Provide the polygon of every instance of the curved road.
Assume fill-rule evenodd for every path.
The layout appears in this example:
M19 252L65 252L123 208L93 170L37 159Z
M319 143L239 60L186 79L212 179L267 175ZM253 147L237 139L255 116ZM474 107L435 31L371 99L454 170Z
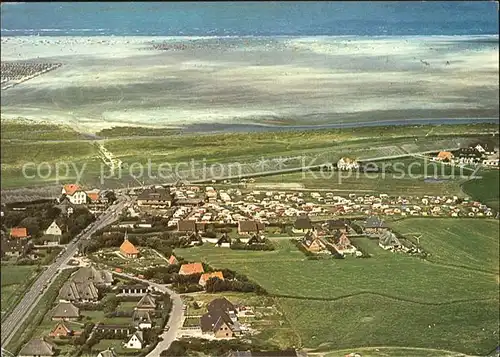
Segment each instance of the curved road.
M7 345L18 329L30 314L43 295L46 290L45 285L49 286L52 281L60 272L60 271L77 252L78 242L82 239L89 239L94 232L108 225L117 219L118 215L114 213L120 211L131 202L129 196L120 196L115 204L109 207L102 215L69 243L61 256L57 257L55 261L45 270L25 293L22 299L18 304L1 324L1 344L3 349Z
M158 357L162 351L167 350L175 339L178 331L182 326L184 314L183 304L179 294L167 287L166 285L154 283L147 280L135 277L122 273L113 272L113 274L145 283L155 288L163 293L169 294L172 300L172 309L167 323L168 329L163 332L160 336L162 339L157 345L146 357Z

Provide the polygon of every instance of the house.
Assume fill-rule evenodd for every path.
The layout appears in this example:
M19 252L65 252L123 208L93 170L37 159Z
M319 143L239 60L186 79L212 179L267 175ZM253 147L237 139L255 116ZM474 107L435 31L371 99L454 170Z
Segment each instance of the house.
M389 231L385 231L379 238L379 245L382 249L387 250L397 248L401 246L401 244L395 235L395 234Z
M216 245L219 247L230 247L231 241L231 240L226 232L217 240Z
M484 155L492 155L495 153L494 148L493 148L486 144L485 144L478 143L471 146L472 147L480 153Z
M174 198L169 191L164 188L158 188L154 187L152 188L143 190L137 197L137 202L138 206L160 206L171 207L174 200Z
M499 165L499 159L497 158L495 159L487 159L482 161L482 164L486 166L493 167L498 167Z
M194 232L196 233L198 232L196 222L195 220L179 220L177 223L177 230L180 232L186 232L190 233Z
M293 233L306 233L310 231L314 230L314 228L310 219L308 215L302 215L298 217L297 218L292 229Z
M142 349L145 344L144 341L143 332L141 331L136 331L128 340L125 345L126 348L131 349Z
M59 320L72 321L77 320L80 316L79 309L70 302L59 302L56 306L52 311L51 316L52 321Z
M254 233L259 233L259 232L264 230L265 228L264 224L258 221L252 220L241 220L239 221L238 222L238 233L241 235L249 234Z
M199 263L182 264L178 274L182 275L186 275L199 274L204 273L204 269L202 263L197 262Z
M45 231L44 234L47 235L60 236L62 235L62 231L55 221L53 221L50 225Z
M121 244L120 249L120 253L127 258L131 258L133 259L138 258L139 254L139 252L137 248L128 240L127 233L125 233L124 242Z
M26 345L25 344L19 353L17 357L43 357L54 356L56 352L55 351L55 346L50 343L46 341L42 338L43 339L33 339L29 341Z
M224 277L222 272L221 271L217 271L215 272L205 273L201 275L198 284L204 287L205 287L208 280L212 278L216 278L222 280L224 280Z
M337 163L337 168L344 171L347 170L355 170L359 169L359 165L357 161L354 159L353 159L346 157L341 157Z
M96 189L93 190L85 192L90 202L91 203L95 204L100 202L101 198L100 190Z
M352 253L351 254L356 252L356 248L353 246L345 233L342 233L336 241L334 246L337 251L342 254L348 253Z
M117 287L117 289L118 295L123 296L141 296L149 293L151 288L147 285L143 284L135 284L133 285L122 285Z
M213 300L208 304L207 309L209 311L220 310L225 312L229 314L236 314L237 310L234 304L233 304L227 299L223 297L224 298L217 298Z
M174 265L179 263L177 259L174 255L171 255L168 260L168 261L170 265Z
M60 290L59 295L59 300L62 301L75 302L79 303L96 302L99 300L99 292L92 281L89 281L77 283L71 280L65 283Z
M156 306L157 306L155 298L149 293L148 293L142 297L140 301L136 304L135 310L144 311L154 312L156 310Z
M67 184L63 186L62 190L62 194L73 204L77 205L86 204L87 200L87 196L86 192L82 190L80 186L75 184Z
M314 253L318 253L322 251L326 250L326 244L312 232L307 232L302 241L303 246L309 251Z
M51 337L70 336L74 335L73 334L73 330L70 329L64 322L60 321L55 326L48 335Z
M343 220L328 220L324 225L325 228L331 232L339 231L342 233L348 233L348 227L347 223Z
M103 270L98 270L93 266L88 267L82 267L72 276L71 281L76 283L80 283L92 281L96 286L102 285L103 286L111 286L113 282L113 277L111 273L107 271Z
M257 235L258 234L253 234L250 239L246 242L247 245L264 244L265 244L265 238L264 240L262 235L262 237Z
M210 310L200 318L200 326L203 334L209 334L216 338L231 338L240 335L241 329L237 321L233 321L225 311L218 309Z
M117 357L116 353L115 353L114 349L109 349L102 351L98 353L97 357Z
M435 161L439 161L450 162L453 160L454 156L451 152L445 151L440 151L436 157L435 156Z
M29 252L33 246L32 242L26 239L13 239L1 238L0 245L0 251L1 257L7 256L12 257L19 257L26 256Z
M370 216L362 225L365 231L365 233L370 234L376 234L381 233L387 230L388 228L383 220L376 216Z
M10 238L21 239L26 239L30 237L28 233L26 228L22 227L12 227L10 231Z
M132 317L134 327L140 330L153 328L152 327L152 320L149 312L148 311L140 310L134 310Z

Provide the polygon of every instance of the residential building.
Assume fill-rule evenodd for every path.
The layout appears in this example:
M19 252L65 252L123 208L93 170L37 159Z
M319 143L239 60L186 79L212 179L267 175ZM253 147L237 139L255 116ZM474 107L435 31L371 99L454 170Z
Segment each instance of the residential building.
M54 356L56 352L54 345L46 341L42 338L43 339L33 339L29 341L26 345L25 344L19 353L17 357L45 357Z
M223 297L224 298L217 298L213 300L208 304L207 309L209 311L220 310L224 311L229 314L236 314L237 312L236 306L233 304L227 299Z
M144 341L143 332L141 331L136 331L128 340L125 345L126 348L131 349L142 349L145 344Z
M140 301L136 304L135 310L144 311L154 312L155 311L157 306L155 298L149 293L148 293L142 297Z
M178 274L182 275L186 275L199 274L204 273L204 269L202 263L197 262L197 263L184 264L182 265L181 266Z
M23 227L12 227L10 231L10 238L21 239L26 239L30 237L28 233L27 228Z
M52 320L58 320L71 321L78 320L80 316L79 309L71 303L69 302L59 302L56 306L52 311L51 316Z
M149 311L139 310L134 310L132 317L134 327L140 330L153 328L152 327L152 320Z
M91 281L97 286L101 285L106 286L111 286L113 282L113 277L111 273L107 271L103 270L98 270L93 266L88 267L82 267L72 276L71 281L78 283L82 283Z
M354 159L353 159L346 157L342 157L337 163L337 167L338 169L343 171L350 170L355 170L359 169L359 163Z
M200 317L200 326L203 334L209 334L216 338L232 338L233 336L237 336L241 334L241 329L237 321L233 321L225 311L215 309L210 311Z
M44 234L47 235L60 236L62 235L62 231L55 221L53 221L50 225L45 231Z
M378 234L383 232L387 230L388 228L384 221L379 218L380 217L374 216L370 216L363 224L364 229L366 234Z
M400 242L395 235L395 234L389 231L384 231L379 238L379 245L382 249L387 250L388 250L401 247L401 243Z
M201 275L198 284L204 287L205 287L208 280L212 278L216 278L222 280L224 280L224 277L222 272L221 271L217 271L215 272L205 273Z
M0 242L1 246L0 247L0 251L1 257L7 256L12 257L19 257L26 256L33 246L32 241L25 239L13 239L1 238Z
M62 190L62 194L73 204L78 205L86 204L87 200L87 196L86 192L82 190L82 189L79 185L73 184L68 184L63 186Z
M174 265L179 263L177 259L174 255L171 255L168 260L168 261L170 265Z
M264 224L258 221L252 220L241 220L239 221L238 222L238 233L241 235L248 234L257 233L264 231L265 227Z
M436 157L435 156L435 161L440 161L449 162L453 161L454 156L451 152L445 151L440 151Z
M295 233L306 233L310 231L314 230L314 228L309 216L305 215L302 215L297 217L293 227L292 230Z
M59 295L59 300L62 301L75 302L79 303L96 302L99 300L99 292L92 281L89 281L77 283L72 280L69 280L64 284L60 290Z
M223 233L223 235L217 240L216 245L219 247L230 247L231 241L231 240L227 233Z
M321 239L313 232L307 232L302 241L302 243L307 250L313 253L318 253L326 250L326 243Z
M345 233L341 233L339 237L335 240L335 245L334 243L335 248L339 253L344 254L352 254L356 252L356 248L352 245L349 239Z
M196 222L195 220L179 220L177 223L177 229L179 232L194 233L192 232L196 233L198 232Z
M114 334L119 335L117 334L124 335L129 335L133 329L132 326L126 325L119 325L103 324L101 323L96 326L96 332L103 333L107 332L111 332Z
M51 331L49 334L50 337L71 336L73 335L73 330L70 329L64 322L60 321L59 321Z
M117 357L116 353L115 353L114 349L109 349L102 351L98 353L97 357Z
M154 187L154 188L145 189L139 194L137 198L137 202L138 206L160 206L171 207L174 200L174 198L169 191L164 188L158 188Z
M324 225L324 227L332 233L338 231L342 233L348 233L348 227L347 223L343 220L328 220Z

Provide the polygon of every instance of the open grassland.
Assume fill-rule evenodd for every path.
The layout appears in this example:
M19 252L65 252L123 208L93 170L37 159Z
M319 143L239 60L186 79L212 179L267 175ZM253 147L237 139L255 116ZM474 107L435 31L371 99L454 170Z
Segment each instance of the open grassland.
M463 190L469 195L475 199L489 206L498 211L500 210L500 170L483 170L478 174L483 178L468 181L462 184Z
M326 190L343 195L350 193L356 193L377 194L384 193L397 196L412 195L449 195L465 196L460 186L463 180L457 179L453 179L437 182L426 182L423 177L402 177L389 173L384 174L380 173L367 173L367 174L351 172L325 172L323 178L321 172L300 172L261 177L255 179L255 185L263 187L270 183L273 188L277 184L283 183L283 190L289 184L294 183L303 185L307 189L313 189Z
M2 140L24 140L31 141L54 140L60 141L67 140L73 140L82 139L83 135L80 133L67 126L45 123L35 123L24 120L4 120L2 119L0 128L1 132L0 136Z
M408 219L394 224L413 232L423 231L430 232L420 243L432 254L428 261L383 251L377 247L377 242L367 239L363 244L376 254L370 259L320 260L307 260L287 240L275 240L278 250L270 252L242 252L207 246L176 250L177 254L191 261L205 261L216 267L227 267L245 274L263 286L277 300L302 346L326 351L345 348L385 346L432 348L474 354L487 353L495 347L498 341L498 269L493 266L498 260L498 223L492 220L432 219Z
M344 357L348 354L354 351L362 354L363 357L404 357L408 356L415 357L464 357L463 354L451 351L431 349L429 348L415 348L393 347L380 346L375 348L365 348L365 347L354 349L347 349L329 352L330 353L321 353L313 354L312 357Z
M430 219L416 218L396 221L390 223L392 228L402 234L409 237L419 237L420 245L427 251L432 253L427 260L440 264L448 264L498 274L499 270L499 224L498 220L474 219L462 219L458 220L442 219Z
M38 273L36 271L36 266L24 266L2 265L0 270L1 278L1 295L2 319L6 316L5 313L10 311L17 301L24 293Z

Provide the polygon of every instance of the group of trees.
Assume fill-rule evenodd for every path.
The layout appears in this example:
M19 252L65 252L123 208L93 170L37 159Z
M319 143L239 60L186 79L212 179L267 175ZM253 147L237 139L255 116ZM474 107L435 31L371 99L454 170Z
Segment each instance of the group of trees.
M242 250L263 251L272 251L276 249L270 240L266 238L264 238L260 243L254 244L243 243L238 239L232 241L230 247L231 249L236 250Z
M230 351L235 350L243 351L248 350L267 350L271 349L275 346L264 344L246 342L239 340L208 340L196 338L192 338L188 339L182 339L173 341L168 350L165 350L160 353L160 357L177 357L198 356L201 352L203 355L214 356L221 356L226 354Z

